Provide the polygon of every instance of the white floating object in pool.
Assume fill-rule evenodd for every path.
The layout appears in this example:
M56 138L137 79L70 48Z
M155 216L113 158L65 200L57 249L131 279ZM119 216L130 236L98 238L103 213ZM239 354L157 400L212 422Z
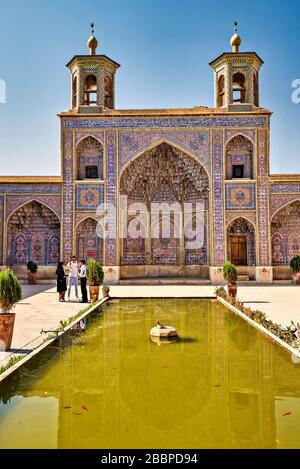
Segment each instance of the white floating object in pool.
M157 326L153 327L150 331L150 336L164 338L178 336L177 331L174 327L170 326L166 326L162 325L158 320L157 322Z

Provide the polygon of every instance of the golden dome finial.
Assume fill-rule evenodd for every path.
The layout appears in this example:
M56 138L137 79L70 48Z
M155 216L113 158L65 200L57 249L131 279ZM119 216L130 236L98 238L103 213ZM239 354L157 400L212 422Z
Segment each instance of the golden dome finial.
M96 54L96 50L98 46L98 42L95 36L94 35L94 23L91 23L91 28L92 34L88 40L87 43L88 47L90 51L90 55L94 55Z
M238 30L237 28L238 24L236 20L234 23L234 33L230 41L230 43L232 47L232 52L239 52L239 47L241 43L241 39L237 32Z

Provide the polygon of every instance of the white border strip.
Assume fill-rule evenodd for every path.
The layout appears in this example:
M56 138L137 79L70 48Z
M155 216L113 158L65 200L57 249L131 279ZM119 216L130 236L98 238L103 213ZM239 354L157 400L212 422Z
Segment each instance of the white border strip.
M7 370L0 375L0 383L5 379L12 373L16 371L20 366L22 366L49 345L55 341L69 330L75 325L87 316L96 309L101 306L109 300L109 297L106 297L93 305L86 311L72 322L65 328L61 331L58 332L54 331L52 332L56 334L56 336L44 342L40 345L36 347L33 351L26 355L15 364L7 369ZM17 351L14 355L18 355ZM20 351L23 349L19 349Z
M261 332L267 335L271 338L281 346L297 357L300 358L300 351L294 348L278 337L272 333L267 329L250 318L244 313L234 306L229 303L221 297L217 297L217 300L224 305L229 309L241 317Z

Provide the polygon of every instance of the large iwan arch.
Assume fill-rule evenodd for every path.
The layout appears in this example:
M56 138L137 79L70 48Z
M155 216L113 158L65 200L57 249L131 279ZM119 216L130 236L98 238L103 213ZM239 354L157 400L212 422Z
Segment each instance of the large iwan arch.
M16 265L23 266L30 260L34 260L39 265L45 266L56 265L60 259L60 223L58 217L52 210L36 200L33 200L18 208L10 217L7 224L7 264L12 266Z
M203 166L192 156L163 141L155 147L146 151L127 164L120 176L119 189L120 196L126 196L128 212L125 217L122 213L120 218L123 223L127 224L126 237L120 240L121 254L121 264L129 266L145 265L158 266L179 266L183 267L188 265L203 266L208 265L208 251L207 216L209 205L208 197L209 177ZM191 238L189 234L189 245L186 241L184 212L190 211L185 216L193 220L196 230L199 217L196 212L202 207L202 218L205 233L202 237L202 246L196 244L191 247ZM136 211L136 222L133 222L134 215L129 208L140 206L145 207ZM167 219L170 225L170 232L165 235L164 226ZM158 213L153 213L158 206L166 208L167 214L162 211ZM130 226L136 227L136 232L130 233ZM145 238L143 232L147 232ZM138 231L140 225L140 235Z

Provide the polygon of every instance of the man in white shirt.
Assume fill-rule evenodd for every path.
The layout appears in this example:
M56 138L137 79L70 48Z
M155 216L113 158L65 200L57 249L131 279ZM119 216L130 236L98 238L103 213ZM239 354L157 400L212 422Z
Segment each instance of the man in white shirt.
M77 261L76 256L72 256L70 261L67 265L66 269L69 273L68 288L68 300L70 301L71 288L74 284L75 290L75 295L78 300L78 275L79 265Z
M80 263L80 271L79 275L80 277L80 281L82 297L81 303L87 303L88 301L87 290L87 286L86 268L86 264L85 260L81 260Z

